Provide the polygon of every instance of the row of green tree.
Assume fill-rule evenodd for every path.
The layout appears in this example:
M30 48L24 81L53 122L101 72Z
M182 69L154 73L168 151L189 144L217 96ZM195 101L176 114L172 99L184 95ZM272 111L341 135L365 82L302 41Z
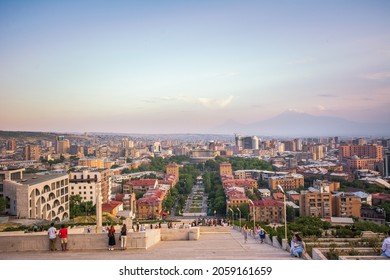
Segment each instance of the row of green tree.
M209 215L215 214L225 216L226 214L226 197L221 181L219 174L216 172L210 172L206 171L203 175L203 181L205 185L205 192L208 193L208 209Z
M143 164L139 166L139 167L135 169L131 169L125 168L122 172L122 174L140 172L148 171L165 172L167 164L172 163L176 163L181 164L181 163L189 161L189 157L180 155L176 155L169 157L165 158L159 157L149 157L150 162L147 164Z

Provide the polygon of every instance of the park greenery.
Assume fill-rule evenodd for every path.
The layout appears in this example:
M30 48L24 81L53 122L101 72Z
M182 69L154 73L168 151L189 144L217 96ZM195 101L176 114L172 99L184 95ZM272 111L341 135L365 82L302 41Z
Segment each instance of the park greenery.
M4 197L0 197L0 213L3 213L5 211L6 207L6 201Z
M70 205L70 218L72 219L79 216L84 216L95 215L96 211L96 205L93 205L91 201L85 201L87 202L82 201L82 197L79 195L72 195L71 194L69 203Z

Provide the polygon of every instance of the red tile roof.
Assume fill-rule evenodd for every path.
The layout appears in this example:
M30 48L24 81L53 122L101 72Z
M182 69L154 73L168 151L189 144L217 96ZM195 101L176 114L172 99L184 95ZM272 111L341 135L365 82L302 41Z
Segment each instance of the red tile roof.
M115 208L124 203L120 202L121 201L112 201L109 203L103 203L102 206L102 212L107 212L111 213Z
M135 180L127 182L125 185L140 186L140 187L143 186L154 186L155 182L156 184L157 179L141 179L139 180Z

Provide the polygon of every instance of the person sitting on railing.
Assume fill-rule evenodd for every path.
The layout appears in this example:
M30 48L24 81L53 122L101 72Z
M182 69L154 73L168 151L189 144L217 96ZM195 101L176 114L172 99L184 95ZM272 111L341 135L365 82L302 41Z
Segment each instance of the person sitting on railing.
M300 257L300 255L304 250L304 244L301 238L298 234L294 234L291 243L291 247L290 251L291 255L296 257Z
M387 238L385 238L382 244L382 252L381 256L387 257L390 258L390 231L389 229Z

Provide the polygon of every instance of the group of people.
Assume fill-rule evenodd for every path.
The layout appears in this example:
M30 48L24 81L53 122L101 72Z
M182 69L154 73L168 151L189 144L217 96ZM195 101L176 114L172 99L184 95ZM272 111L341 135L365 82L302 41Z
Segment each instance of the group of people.
M108 236L108 250L113 251L116 244L115 235L115 229L113 225L110 226L112 227L107 228ZM126 250L127 238L127 227L124 223L120 231L119 240L121 245L121 250Z
M259 238L259 241L262 245L264 242L264 238L265 240L266 233L265 229L264 229L258 225L256 225L255 230L255 239ZM247 225L248 224L244 224L242 228L242 233L244 236L244 241L246 244L250 230Z
M305 251L305 245L301 238L298 234L294 234L292 238L291 243L290 250L291 256L300 257L301 253ZM255 228L255 239L258 235L259 240L261 244L264 243L266 232L264 229L257 225ZM250 229L249 230L247 224L244 224L242 228L242 233L244 237L244 242L246 243L247 241ZM389 241L389 247L390 245L390 239Z
M54 223L51 223L51 227L48 230L48 234L50 246L50 250L52 251L56 251L57 230L54 226ZM67 246L68 238L67 240L68 231L64 224L63 225L62 223L61 228L58 232L58 236L60 237L62 251L68 251Z
M290 252L291 256L300 257L301 253L305 251L305 244L302 240L299 234L294 234L291 241ZM54 226L54 223L51 223L51 226L48 230L48 234L51 252L56 250L57 230ZM67 251L68 235L68 231L64 224L62 224L61 228L58 232L58 237L60 237L62 251ZM113 251L116 244L115 235L115 229L112 224L111 227L107 227L108 237L108 250ZM382 244L382 252L381 256L390 258L390 232L389 230L387 238L385 238ZM123 224L122 229L121 227L119 238L121 249L124 250L126 249L127 237L127 229L126 224ZM259 226L255 226L255 234L259 237L260 243L264 243L266 232L264 229ZM244 241L246 244L247 241L250 229L249 230L247 224L244 224L242 228L242 233L244 236ZM141 232L145 230L142 224ZM135 228L139 228L139 224L137 224Z

